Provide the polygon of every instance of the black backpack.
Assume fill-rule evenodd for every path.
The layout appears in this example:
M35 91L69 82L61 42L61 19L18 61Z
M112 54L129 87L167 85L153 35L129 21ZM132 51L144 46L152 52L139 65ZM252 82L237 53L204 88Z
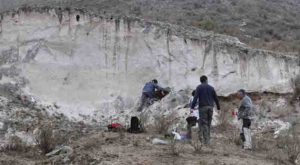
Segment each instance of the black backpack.
M139 121L138 117L134 116L132 118L131 116L130 129L129 127L128 132L133 133L142 133L143 131L143 130L140 120Z

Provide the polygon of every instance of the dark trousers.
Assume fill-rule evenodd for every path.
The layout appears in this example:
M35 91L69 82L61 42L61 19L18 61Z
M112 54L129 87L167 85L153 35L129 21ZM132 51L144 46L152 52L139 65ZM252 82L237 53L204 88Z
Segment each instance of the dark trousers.
M243 124L242 127L242 131L243 129L244 128L246 128L250 129L251 124L251 120L249 119L242 119ZM240 137L243 142L245 142L246 138L245 140L245 136L243 130L240 134Z
M209 106L205 106L203 107L199 107L199 117L200 115L199 122L199 139L203 144L208 145L210 144L210 129L212 120L213 112L213 107Z
M138 111L142 111L146 103L147 105L147 102L151 102L149 101L154 98L154 94L151 92L143 92L142 95L140 105L138 109Z

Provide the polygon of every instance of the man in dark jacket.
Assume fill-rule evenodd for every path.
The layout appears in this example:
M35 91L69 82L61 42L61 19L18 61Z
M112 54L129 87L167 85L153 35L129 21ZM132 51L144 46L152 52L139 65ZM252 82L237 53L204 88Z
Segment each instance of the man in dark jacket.
M218 111L219 109L220 111L220 107L218 99L215 91L213 87L208 84L208 80L206 76L201 76L200 79L201 84L196 88L196 91L195 96L193 100L191 108L192 108L193 110L196 105L196 104L198 100L199 117L200 115L199 124L199 138L202 143L206 145L210 145L210 129L212 120L214 103L216 103Z
M158 90L162 91L166 91L166 90L158 85L158 81L155 79L145 84L143 88L142 96L140 105L138 109L138 111L142 111L143 108L147 101L155 99L155 91Z

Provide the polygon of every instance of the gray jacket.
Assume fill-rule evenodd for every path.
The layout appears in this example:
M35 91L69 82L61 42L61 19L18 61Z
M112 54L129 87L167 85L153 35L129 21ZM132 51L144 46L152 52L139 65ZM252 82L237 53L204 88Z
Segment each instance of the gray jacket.
M238 119L251 119L251 118L253 115L253 107L251 98L249 96L245 95L243 99L241 101L240 106L238 110Z

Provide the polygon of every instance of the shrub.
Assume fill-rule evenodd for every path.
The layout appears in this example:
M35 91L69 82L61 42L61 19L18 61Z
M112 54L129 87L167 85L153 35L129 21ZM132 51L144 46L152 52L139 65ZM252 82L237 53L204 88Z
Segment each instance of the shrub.
M159 134L166 134L168 130L169 130L172 125L174 125L174 124L177 119L177 113L174 112L166 115L159 115L155 117L154 128Z
M53 141L54 143L54 139L52 137L52 129L42 128L39 135L36 139L38 148L42 151L43 154L45 154L53 150L55 146L54 147Z
M279 139L278 137L277 144L278 148L282 149L286 154L287 152L288 159L291 163L295 163L295 162L297 158L300 154L300 137L295 133L294 128L291 128L290 133L282 136Z
M43 126L35 132L34 133L37 146L43 154L45 154L53 150L56 146L64 144L67 142L67 133L61 132L58 131L53 129L51 126L47 125L46 125L44 126Z
M217 28L217 25L214 21L210 20L206 20L202 22L201 23L201 27L206 30L213 30Z
M277 163L284 164L288 164L293 163L291 164L296 164L297 159L299 159L300 153L300 138L297 134L294 129L294 125L289 131L288 133L280 135L278 138L274 139L269 137L268 139L269 143L268 143L268 147L266 147L267 154L267 158L276 161ZM261 140L262 143L267 143L265 139L264 142Z

